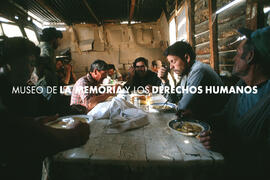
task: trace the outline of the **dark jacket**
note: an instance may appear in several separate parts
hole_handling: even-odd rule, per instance
[[[144,87],[148,85],[155,86],[160,86],[161,82],[161,81],[158,77],[156,73],[149,70],[147,70],[145,77],[142,78],[138,76],[139,75],[135,73],[135,74],[132,80],[127,82],[125,86],[130,86],[130,90],[134,90],[132,89],[137,88],[140,86]]]

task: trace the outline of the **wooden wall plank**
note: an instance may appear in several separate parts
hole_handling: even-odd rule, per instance
[[[202,43],[209,42],[209,31],[207,31],[198,35],[196,35],[195,39],[196,45],[198,45]]]
[[[195,12],[195,19],[194,17],[195,21],[195,24],[199,24],[207,20],[208,20],[209,12],[209,10],[208,9],[204,9],[202,10],[198,10],[198,12]]]
[[[195,27],[195,33],[196,35],[206,31],[209,30],[209,21],[207,20],[199,24],[196,24]]]
[[[219,68],[218,51],[217,32],[217,18],[213,17],[213,14],[215,14],[216,8],[216,1],[214,0],[208,0],[209,10],[209,22],[210,40],[210,53],[211,55],[210,60],[210,64],[213,69],[219,74]]]
[[[230,8],[223,12],[218,15],[218,22],[219,26],[221,24],[227,23],[241,16],[244,16],[246,13],[246,4],[244,0],[242,3],[237,4],[237,5]]]
[[[218,37],[221,38],[226,38],[234,35],[238,35],[237,29],[241,27],[245,27],[245,16],[241,16],[227,23],[219,25],[218,29],[219,29],[218,33]]]
[[[208,42],[206,43],[205,43],[201,45],[197,45],[196,48],[196,53],[197,55],[210,54],[209,42]]]

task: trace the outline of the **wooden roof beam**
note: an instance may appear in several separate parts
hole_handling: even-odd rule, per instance
[[[59,19],[63,22],[66,22],[64,23],[69,24],[62,15],[59,14],[55,11],[49,6],[46,4],[44,0],[37,0],[37,1],[40,5],[41,6],[45,9],[47,10],[53,15]]]
[[[131,0],[131,2],[130,11],[128,24],[130,24],[132,19],[133,19],[134,12],[135,8],[136,0]]]
[[[93,16],[97,23],[97,25],[101,25],[102,24],[100,20],[98,19],[93,11],[86,0],[83,0],[83,2],[91,15],[92,16]]]

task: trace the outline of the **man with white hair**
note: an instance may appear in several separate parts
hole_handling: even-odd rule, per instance
[[[225,168],[224,179],[261,179],[266,178],[269,172],[270,150],[270,75],[269,71],[270,65],[270,26],[253,31],[243,28],[239,29],[240,33],[246,36],[241,42],[237,49],[237,53],[234,60],[233,74],[237,76],[241,79],[236,86],[249,86],[253,87],[257,86],[257,93],[232,94],[222,113],[214,118],[216,126],[213,127],[213,135],[210,135],[210,132],[201,133],[200,140],[206,148],[210,149],[212,147],[211,143],[217,146],[224,153],[225,161]]]

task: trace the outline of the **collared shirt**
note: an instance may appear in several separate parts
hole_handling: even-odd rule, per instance
[[[178,109],[184,110],[191,109],[195,113],[201,114],[214,113],[211,111],[215,111],[219,106],[223,106],[225,102],[225,97],[221,95],[216,96],[214,95],[208,94],[186,93],[175,93],[173,94],[165,94],[165,96],[169,101],[174,103],[178,103]],[[195,61],[190,70],[188,74],[181,76],[181,79],[176,86],[176,87],[180,86],[186,88],[193,87],[191,86],[197,87],[202,86],[203,88],[206,86],[220,86],[224,85],[221,79],[218,75],[210,66],[199,61]],[[170,86],[168,82],[162,85]]]
[[[96,80],[88,73],[87,75],[82,77],[78,80],[77,81],[74,86],[72,92],[71,101],[70,105],[81,105],[86,107],[86,108],[88,107],[88,103],[90,99],[94,94],[91,94],[88,90],[88,93],[85,89],[85,88],[89,88],[92,86],[97,86],[98,84]]]

